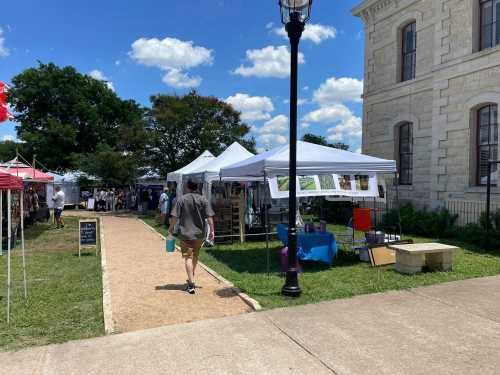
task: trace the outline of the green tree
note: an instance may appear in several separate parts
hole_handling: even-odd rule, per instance
[[[222,152],[229,145],[236,141],[240,143],[250,151],[255,153],[255,139],[246,137],[250,130],[249,126],[241,122],[240,113],[234,110],[232,106],[214,97],[203,97],[194,91],[184,96],[155,95],[151,97],[152,108],[149,115],[148,124],[148,140],[147,153],[150,165],[155,170],[159,172],[162,176],[187,164],[200,155],[203,151],[208,150],[216,155]]]
[[[141,154],[145,146],[145,136],[144,109],[132,100],[122,100],[102,82],[77,72],[73,67],[59,67],[51,63],[47,64],[39,63],[38,67],[27,69],[12,79],[12,86],[9,90],[8,99],[14,110],[17,127],[18,138],[26,142],[24,150],[26,157],[30,158],[34,155],[49,168],[56,170],[65,170],[78,168],[76,162],[81,154],[93,153],[99,144],[105,144],[117,152],[124,152]]]
[[[76,163],[80,169],[93,176],[99,177],[102,182],[108,186],[125,185],[133,184],[137,176],[139,169],[139,161],[136,155],[132,153],[128,153],[114,150],[107,145],[101,144],[97,146],[96,151],[90,154],[81,154],[77,156]]]
[[[307,133],[302,137],[302,141],[303,141],[320,145],[339,149],[346,150],[346,151],[349,149],[349,145],[345,144],[341,142],[331,143],[325,138],[327,137],[322,136],[314,135],[316,134]]]
[[[5,162],[9,161],[15,158],[18,152],[22,155],[24,155],[24,144],[8,140],[6,141],[0,142],[0,161]]]

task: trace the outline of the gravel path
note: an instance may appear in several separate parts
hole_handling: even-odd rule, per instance
[[[100,216],[104,226],[104,241],[111,299],[112,315],[115,331],[120,332],[132,331],[211,318],[216,318],[249,312],[250,308],[230,289],[221,284],[203,269],[199,266],[196,277],[197,285],[196,295],[190,295],[184,291],[186,276],[180,252],[166,254],[164,241],[158,235],[136,218],[130,217]]]

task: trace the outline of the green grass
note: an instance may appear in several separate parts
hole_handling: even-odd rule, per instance
[[[284,283],[280,268],[279,252],[283,245],[278,241],[271,241],[270,246],[270,275],[267,274],[265,242],[236,243],[232,245],[220,245],[201,252],[201,261],[235,284],[239,288],[260,302],[264,308],[272,308],[311,303],[372,293],[405,289],[446,282],[500,274],[500,254],[488,253],[474,246],[444,241],[440,242],[458,245],[462,249],[455,254],[453,272],[426,272],[411,276],[398,274],[392,266],[373,268],[368,264],[360,262],[356,253],[343,249],[339,249],[339,254],[332,267],[318,263],[308,263],[304,265],[304,271],[299,277],[302,293],[301,297],[293,299],[281,296],[280,291]],[[329,225],[328,230],[338,234],[346,232],[344,226]],[[434,241],[428,238],[412,237],[416,243]],[[145,217],[146,222],[158,229],[154,218]],[[361,237],[362,233],[357,233],[356,237]]]
[[[7,259],[6,255],[0,257],[0,350],[15,350],[30,346],[64,342],[70,340],[94,337],[104,334],[102,303],[102,286],[100,257],[90,253],[78,258],[78,218],[65,218],[66,226],[63,230],[52,229],[48,223],[38,223],[26,231],[28,299],[23,298],[22,263],[20,245],[12,253],[13,298],[11,308],[11,325],[6,325],[6,287]]]

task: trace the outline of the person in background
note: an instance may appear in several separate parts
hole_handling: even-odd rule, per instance
[[[166,187],[165,189],[160,196],[159,200],[159,204],[160,216],[161,225],[165,225],[168,229],[168,215],[170,210],[169,207],[169,203],[170,203],[168,194],[168,190]]]
[[[205,223],[208,222],[209,226],[209,240],[213,242],[214,236],[214,223],[213,219],[214,213],[207,199],[201,195],[197,193],[198,185],[190,179],[187,184],[187,193],[177,199],[175,206],[172,211],[172,216],[169,229],[170,236],[174,234],[174,227],[176,227],[176,236],[181,240],[180,244],[182,255],[184,259],[187,276],[188,277],[186,291],[191,294],[195,294],[195,285],[194,278],[201,246],[205,238]]]
[[[98,212],[99,210],[104,211],[106,210],[106,192],[102,188],[98,194],[98,203],[97,208],[98,206]]]
[[[56,186],[55,189],[55,193],[52,199],[54,203],[54,215],[56,222],[57,228],[64,228],[64,222],[61,216],[64,209],[65,201],[65,195],[60,186]]]

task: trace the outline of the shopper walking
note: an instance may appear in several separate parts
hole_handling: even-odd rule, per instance
[[[64,209],[65,201],[65,195],[60,186],[56,186],[55,189],[55,193],[52,199],[54,203],[54,216],[56,221],[56,225],[58,229],[60,228],[64,228],[64,222],[61,216]]]
[[[170,201],[169,198],[168,194],[168,190],[166,187],[165,189],[160,196],[159,200],[159,204],[160,216],[161,225],[166,225],[164,226],[168,227],[168,217],[170,209],[169,206]]]
[[[180,245],[188,279],[186,291],[191,294],[195,294],[195,285],[194,278],[199,256],[200,249],[205,237],[206,222],[209,227],[209,240],[214,240],[214,224],[213,219],[214,213],[209,203],[206,198],[196,192],[198,188],[197,184],[190,180],[187,184],[187,194],[177,198],[176,203],[171,213],[171,219],[169,233],[176,236],[181,240]]]

